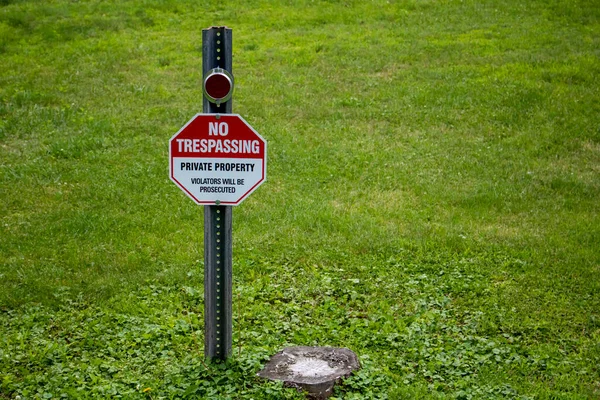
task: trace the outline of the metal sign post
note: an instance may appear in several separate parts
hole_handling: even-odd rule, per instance
[[[232,30],[225,27],[211,27],[202,31],[203,61],[203,114],[197,114],[169,140],[169,167],[170,179],[187,195],[199,205],[204,205],[204,223],[205,307],[204,311],[205,333],[205,358],[225,360],[231,352],[232,342],[232,206],[238,205],[266,180],[267,142],[240,115],[232,114],[231,96],[234,88],[232,69]]]
[[[209,205],[204,207],[204,266],[205,270],[204,279],[205,299],[204,312],[205,334],[205,358],[225,360],[231,352],[232,344],[232,206]],[[220,76],[218,69],[228,72],[222,75],[228,78],[232,76],[232,29],[224,27],[211,27],[202,31],[202,47],[203,61],[202,65],[204,97],[203,102],[203,113],[211,113],[228,114],[232,112],[232,99],[226,98],[233,90],[233,83],[230,79],[230,92],[221,98],[216,98],[207,92],[207,84],[211,86],[210,76],[215,75],[218,80]],[[215,90],[220,95],[219,90]]]

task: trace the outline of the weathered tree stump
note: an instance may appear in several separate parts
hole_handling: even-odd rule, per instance
[[[293,387],[306,391],[310,399],[326,399],[332,395],[334,385],[342,378],[350,376],[353,371],[359,369],[360,365],[356,354],[347,348],[317,347],[296,346],[287,348],[273,356],[263,369],[257,375],[267,379],[283,381],[285,386]]]

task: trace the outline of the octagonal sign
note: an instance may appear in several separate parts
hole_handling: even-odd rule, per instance
[[[193,200],[199,205],[238,205],[266,179],[266,141],[238,114],[197,114],[178,132],[169,141],[170,178],[178,186]]]

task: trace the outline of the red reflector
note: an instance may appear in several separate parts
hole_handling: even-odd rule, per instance
[[[211,75],[206,79],[205,84],[205,90],[207,94],[211,97],[215,99],[223,99],[230,93],[231,89],[231,82],[229,78],[222,74],[216,73]]]

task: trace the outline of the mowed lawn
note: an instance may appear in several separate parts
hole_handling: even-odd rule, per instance
[[[281,399],[304,398],[297,391],[255,377],[269,357],[289,345],[347,346],[358,354],[363,368],[336,387],[335,399],[600,399],[600,2],[596,0],[554,0],[244,1],[4,1],[0,1],[0,398]],[[233,28],[234,112],[243,116],[268,142],[268,181],[234,210],[233,353],[226,363],[208,364],[203,358],[203,211],[168,179],[168,140],[195,114],[202,111],[201,30],[214,25]]]

